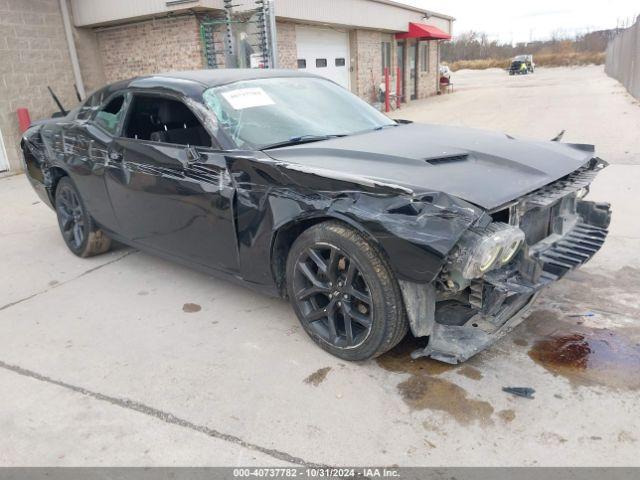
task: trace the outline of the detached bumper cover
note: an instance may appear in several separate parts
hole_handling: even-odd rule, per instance
[[[602,246],[607,236],[611,213],[609,204],[588,202],[580,202],[577,207],[581,220],[563,235],[554,237],[535,246],[517,265],[490,272],[474,285],[474,290],[483,292],[481,309],[462,326],[435,323],[426,348],[412,353],[414,358],[426,356],[445,362],[455,364],[466,360],[494,343],[522,322],[526,313],[540,290],[591,259]]]

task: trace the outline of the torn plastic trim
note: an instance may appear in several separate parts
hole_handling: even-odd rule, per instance
[[[399,280],[399,284],[402,294],[412,334],[416,337],[425,337],[431,335],[435,325],[436,290],[433,283],[423,284]]]
[[[590,260],[603,245],[608,233],[606,229],[611,217],[611,212],[608,204],[583,201],[579,203],[582,219],[561,235],[550,236],[548,241],[542,241],[531,248],[528,256],[522,258],[518,265],[510,265],[498,270],[489,272],[482,277],[484,283],[487,300],[463,325],[446,325],[435,322],[426,348],[411,355],[415,358],[426,356],[448,363],[458,363],[466,360],[495,342],[522,321],[522,316],[542,289]]]
[[[411,354],[411,358],[429,357],[446,363],[455,364],[463,362],[485,349],[503,337],[517,326],[524,321],[526,314],[537,297],[537,293],[529,296],[525,295],[518,296],[512,307],[506,310],[503,316],[508,319],[494,332],[488,333],[481,329],[472,325],[475,321],[473,316],[464,326],[445,325],[436,323],[430,336],[428,345],[424,349],[416,350]]]

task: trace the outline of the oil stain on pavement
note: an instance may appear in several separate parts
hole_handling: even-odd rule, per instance
[[[319,369],[311,374],[305,378],[304,382],[313,386],[317,386],[325,380],[327,375],[331,369],[331,367],[325,367]]]
[[[188,313],[193,313],[198,312],[203,308],[199,305],[194,303],[185,303],[182,308],[183,312]]]
[[[557,313],[549,310],[539,310],[530,315],[526,322],[526,335],[536,337],[528,353],[529,357],[552,374],[564,377],[575,387],[582,386],[602,386],[613,389],[624,390],[640,390],[640,330],[628,328],[615,330],[600,328],[592,328],[582,325],[573,324],[562,321]]]
[[[464,365],[456,369],[456,373],[466,377],[473,380],[482,380],[483,376],[482,372],[476,368],[469,365]]]
[[[498,416],[505,422],[507,423],[511,422],[515,419],[516,415],[514,410],[512,409],[506,409],[498,412]]]
[[[469,398],[468,393],[463,387],[438,376],[446,372],[458,370],[460,374],[476,380],[482,376],[479,370],[467,365],[462,367],[447,364],[430,359],[421,358],[414,360],[410,357],[411,352],[419,348],[418,340],[408,335],[399,345],[376,360],[379,366],[390,372],[410,374],[409,378],[399,384],[397,388],[406,404],[413,409],[418,410],[428,409],[441,411],[448,414],[461,424],[469,424],[473,422],[491,423],[491,416],[494,410],[491,404],[485,401]]]

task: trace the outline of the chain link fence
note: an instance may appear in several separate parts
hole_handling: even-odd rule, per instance
[[[609,42],[606,53],[606,65],[605,70],[607,74],[621,82],[634,97],[640,99],[640,15],[634,25],[621,32]]]

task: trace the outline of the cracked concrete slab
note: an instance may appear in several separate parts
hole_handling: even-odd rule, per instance
[[[0,367],[0,385],[12,385],[10,390],[3,389],[0,413],[0,466],[75,466],[80,465],[103,466],[123,466],[147,464],[161,466],[178,466],[247,464],[255,466],[276,464],[283,467],[290,464],[263,453],[177,425],[160,421],[149,416],[73,390],[5,369]]]
[[[81,465],[254,464],[270,465],[289,460],[321,464],[364,465],[638,465],[638,391],[598,376],[578,381],[567,372],[537,363],[530,354],[534,346],[548,335],[546,328],[600,332],[604,327],[622,341],[638,342],[637,293],[640,282],[640,237],[633,200],[640,192],[640,162],[625,160],[606,169],[594,185],[592,197],[612,200],[614,211],[611,237],[591,263],[542,294],[534,310],[534,319],[462,367],[443,366],[427,359],[412,361],[401,347],[381,362],[344,363],[317,348],[304,334],[288,305],[140,252],[114,261],[127,250],[85,261],[66,252],[52,212],[40,204],[23,176],[0,179],[0,210],[3,220],[0,242],[6,274],[0,276],[0,306],[37,294],[0,312],[0,360],[1,424],[4,438],[0,438],[0,464]],[[502,386],[529,386],[536,389],[536,400],[521,399],[502,393]],[[590,83],[610,84],[600,70],[586,68],[584,74]],[[633,385],[639,373],[621,366],[622,379]],[[546,80],[564,88],[563,68]],[[147,412],[112,403],[115,398],[146,407]],[[423,109],[444,108],[439,97],[424,102]],[[476,125],[491,129],[496,118],[490,115]],[[319,372],[328,372],[317,384],[307,381]],[[553,108],[566,109],[577,100],[573,98]],[[483,88],[476,88],[473,98],[483,101]],[[47,288],[52,278],[61,282],[55,289]],[[236,438],[259,449],[251,449],[238,443]],[[504,110],[497,128],[511,112]],[[522,113],[514,113],[514,125]]]

